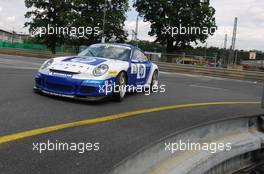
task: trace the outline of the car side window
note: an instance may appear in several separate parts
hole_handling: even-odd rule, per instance
[[[145,54],[140,51],[141,50],[135,49],[133,54],[133,58],[141,62],[143,62],[148,61],[147,57],[144,55]]]
[[[136,49],[135,49],[133,53],[133,58],[136,60],[140,61],[140,51]]]

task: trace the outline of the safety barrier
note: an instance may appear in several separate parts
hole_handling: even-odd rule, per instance
[[[23,43],[14,43],[2,41],[0,41],[0,48],[5,49],[15,49],[29,51],[34,51],[45,52],[50,52],[50,50],[47,46],[43,44],[39,44]],[[62,47],[57,47],[55,48],[56,52],[61,54],[64,53],[76,53],[76,49],[74,47],[70,46],[60,46]]]
[[[21,49],[9,48],[0,48],[0,54],[4,54],[13,55],[29,57],[44,58],[50,58],[60,56],[66,56],[71,54],[68,53],[60,53],[53,55],[55,54],[53,54],[49,51],[32,51],[32,50],[30,51]]]
[[[221,68],[214,68],[198,66],[190,65],[179,65],[175,63],[155,62],[159,67],[161,71],[168,72],[176,72],[192,74],[198,74],[202,75],[220,77],[224,77],[238,79],[244,80],[259,81],[263,81],[264,79],[264,72],[254,71],[250,71],[232,70]],[[50,58],[59,56],[63,56],[72,55],[71,53],[61,53],[54,55],[50,53],[52,52],[46,51],[30,51],[21,49],[9,48],[0,48],[0,54],[5,54],[23,56],[31,57],[46,58]]]
[[[173,63],[155,62],[156,63],[157,63],[161,71],[170,72],[176,72],[192,74],[197,74],[210,76],[221,77],[225,77],[237,79],[246,80],[259,81],[263,81],[264,79],[264,72],[253,71],[249,71],[233,70],[221,68],[215,68],[198,66],[190,65],[180,65]]]
[[[259,161],[263,161],[263,149],[261,149],[264,144],[264,116],[256,116],[254,117],[250,117],[236,118],[219,121],[212,123],[187,129],[174,134],[155,143],[141,150],[124,160],[113,168],[108,174],[158,174],[206,174],[222,174],[231,173],[255,164]],[[210,143],[214,142],[228,144],[226,143],[231,143],[231,150],[226,149],[221,151],[219,150],[214,153],[211,153],[207,151],[201,150],[184,151],[176,150],[171,154],[171,150],[166,149],[169,143],[178,142],[180,141],[184,142],[203,143]],[[172,149],[173,145],[169,147]]]

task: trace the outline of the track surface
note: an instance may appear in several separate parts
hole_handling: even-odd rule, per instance
[[[21,174],[76,173],[100,174],[106,172],[119,162],[141,148],[170,134],[183,129],[199,124],[220,119],[241,116],[257,115],[263,113],[258,104],[252,105],[243,104],[245,105],[231,105],[209,106],[180,109],[142,114],[139,116],[116,120],[80,127],[73,128],[11,142],[6,144],[0,144],[0,174],[13,174],[17,173]],[[0,55],[0,137],[24,131],[60,124],[96,118],[125,112],[170,105],[209,102],[253,102],[261,100],[262,88],[262,84],[228,79],[214,78],[192,75],[161,73],[161,83],[166,85],[166,93],[149,95],[137,94],[130,95],[121,103],[116,103],[111,101],[107,101],[100,103],[94,103],[80,102],[42,95],[37,95],[32,92],[33,80],[36,70],[44,60],[40,59]],[[47,142],[47,140],[65,142],[100,142],[100,150],[95,152],[87,152],[83,154],[79,154],[76,152],[45,152],[40,154],[33,150],[32,142]]]

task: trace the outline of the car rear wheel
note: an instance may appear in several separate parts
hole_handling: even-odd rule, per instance
[[[120,102],[124,99],[126,92],[126,86],[127,82],[126,75],[124,72],[121,72],[117,77],[116,84],[116,88],[114,93],[114,97],[115,101]]]

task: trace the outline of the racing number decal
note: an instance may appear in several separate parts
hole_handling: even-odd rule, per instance
[[[144,64],[131,64],[131,74],[135,74],[137,79],[144,79],[146,76],[146,65]]]
[[[137,64],[137,71],[138,69],[137,74],[137,79],[144,79],[146,75],[146,65],[144,64]]]
[[[137,68],[138,69],[136,64],[131,64],[131,74],[137,74],[137,70],[138,72]]]

